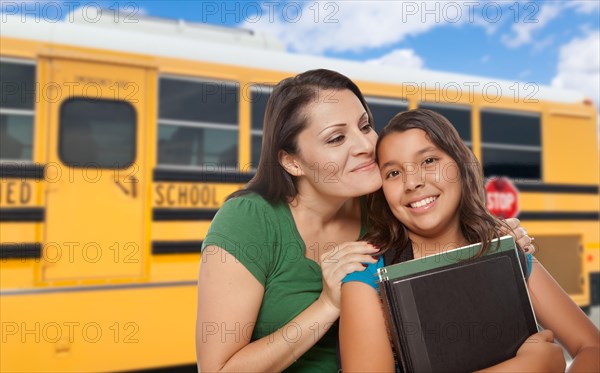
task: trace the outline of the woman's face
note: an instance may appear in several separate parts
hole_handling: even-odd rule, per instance
[[[314,101],[305,108],[308,118],[307,128],[300,133],[297,140],[299,152],[294,157],[301,170],[300,177],[304,184],[310,186],[316,193],[327,196],[348,198],[360,196],[373,192],[381,187],[381,180],[377,165],[374,160],[377,135],[369,121],[368,115],[357,96],[349,90],[322,90]]]
[[[434,238],[459,229],[459,220],[458,209],[461,197],[461,181],[459,169],[455,161],[447,154],[434,145],[423,130],[417,129],[411,129],[403,132],[392,133],[384,138],[380,143],[378,151],[384,195],[395,217],[408,229],[413,240],[418,237],[427,238]]]

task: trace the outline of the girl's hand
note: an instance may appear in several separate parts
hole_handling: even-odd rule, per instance
[[[500,228],[504,234],[509,234],[513,236],[517,244],[524,252],[528,254],[532,254],[535,252],[535,248],[533,244],[533,238],[529,237],[525,228],[521,226],[520,221],[516,218],[510,218],[503,221],[513,230],[511,231],[504,226]]]
[[[320,264],[322,272],[322,277],[323,289],[320,298],[323,302],[334,308],[339,312],[340,307],[341,285],[341,281],[347,274],[358,271],[363,271],[365,267],[364,263],[376,263],[378,258],[371,257],[380,250],[365,241],[342,243],[335,248],[321,255],[320,260]]]
[[[564,372],[566,365],[562,348],[553,342],[554,338],[553,332],[549,330],[545,330],[529,337],[521,346],[517,352],[516,359],[521,359],[526,363],[527,371],[558,372]]]

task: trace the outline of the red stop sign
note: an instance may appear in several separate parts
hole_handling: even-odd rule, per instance
[[[490,178],[486,185],[486,206],[491,213],[496,216],[502,218],[510,218],[515,217],[519,214],[518,203],[518,191],[508,178],[497,178]]]

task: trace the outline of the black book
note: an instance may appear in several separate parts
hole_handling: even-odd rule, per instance
[[[511,235],[492,242],[485,255],[475,258],[482,244],[475,244],[442,253],[383,267],[378,271],[382,298],[399,367],[405,372],[470,372],[492,366],[515,356],[518,349],[527,338],[538,331],[516,245]]]

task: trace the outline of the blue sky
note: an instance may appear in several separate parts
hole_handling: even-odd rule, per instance
[[[68,7],[100,6],[113,9],[120,8],[123,15],[163,17],[191,22],[202,22],[230,27],[240,27],[265,32],[278,38],[290,52],[329,56],[338,58],[436,70],[564,87],[581,91],[599,104],[600,68],[600,0],[566,1],[370,1],[363,0],[323,1],[166,1],[162,0],[42,2],[1,0],[3,12],[19,12],[23,6],[48,18],[57,17],[56,6],[62,7],[64,16]]]

